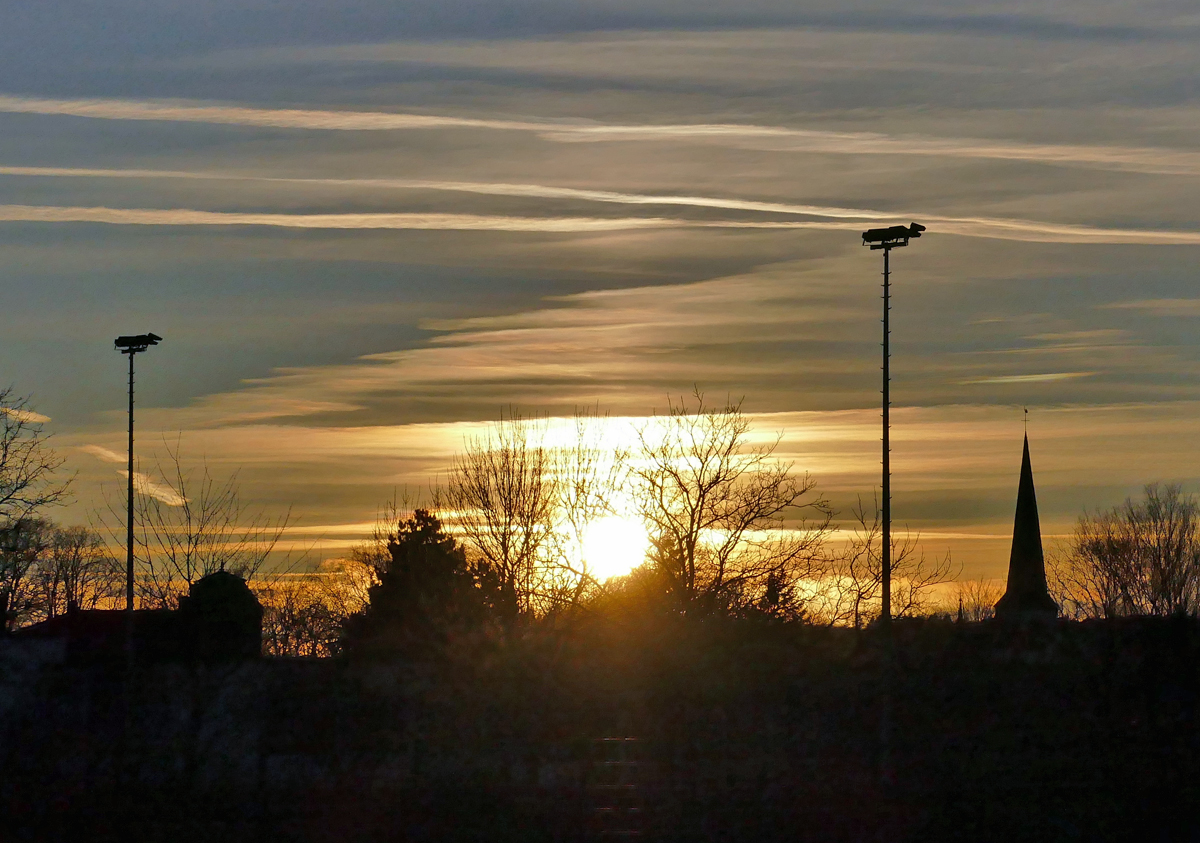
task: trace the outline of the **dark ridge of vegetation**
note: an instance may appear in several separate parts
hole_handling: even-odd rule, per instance
[[[893,660],[874,630],[818,627],[768,618],[696,618],[627,608],[619,614],[599,613],[579,624],[499,627],[444,638],[436,659],[267,660],[234,665],[162,665],[139,672],[128,711],[119,676],[96,669],[62,667],[42,673],[4,716],[0,803],[10,840],[50,840],[79,821],[128,839],[329,840],[583,840],[590,836],[598,794],[597,737],[636,736],[640,763],[634,794],[644,808],[644,840],[837,840],[1186,839],[1197,830],[1191,807],[1200,796],[1200,625],[1187,618],[1136,618],[1011,628],[928,619],[896,623]]]

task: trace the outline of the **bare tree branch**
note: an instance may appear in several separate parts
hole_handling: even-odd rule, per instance
[[[853,512],[856,528],[845,549],[831,559],[830,578],[823,595],[825,604],[820,614],[830,623],[863,626],[878,617],[882,606],[882,516],[877,500],[871,516],[860,499]],[[929,561],[918,547],[919,535],[893,529],[891,537],[892,606],[893,618],[921,614],[931,608],[937,587],[953,579],[957,571],[949,555]]]
[[[656,541],[652,561],[662,571],[685,612],[725,611],[759,602],[769,589],[776,594],[794,591],[799,581],[818,574],[830,521],[828,504],[813,493],[815,483],[808,475],[794,476],[791,464],[779,463],[773,456],[779,440],[766,445],[750,446],[748,434],[750,425],[737,402],[717,408],[707,406],[698,391],[694,410],[684,401],[669,403],[668,413],[638,430],[639,447],[630,473],[639,481],[639,502],[642,515]]]
[[[135,557],[138,570],[136,585],[141,606],[172,608],[193,582],[218,570],[233,573],[250,582],[258,575],[290,523],[290,511],[275,519],[260,511],[252,511],[242,499],[236,472],[223,479],[214,477],[204,459],[198,467],[186,468],[178,443],[163,442],[165,454],[155,457],[156,480],[144,479],[135,486]],[[100,517],[116,544],[123,543],[124,507],[108,500],[108,517]]]
[[[28,517],[41,508],[61,502],[67,496],[70,480],[60,481],[54,477],[64,461],[48,445],[49,435],[44,432],[44,418],[32,409],[27,398],[15,395],[11,388],[0,389],[0,525],[10,524]]]
[[[1154,484],[1146,485],[1142,501],[1128,500],[1111,510],[1081,516],[1067,551],[1051,557],[1050,585],[1065,615],[1079,617],[1111,617],[1134,615],[1200,614],[1200,504],[1193,495],[1184,495],[1180,486]]]

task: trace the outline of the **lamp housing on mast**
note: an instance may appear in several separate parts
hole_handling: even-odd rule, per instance
[[[880,228],[870,229],[862,233],[863,245],[869,245],[872,250],[887,249],[907,246],[911,238],[919,238],[926,227],[914,222],[907,226],[900,225]]]
[[[114,342],[115,349],[125,354],[130,354],[142,352],[152,345],[157,345],[163,338],[153,333],[138,335],[128,335],[118,337]]]

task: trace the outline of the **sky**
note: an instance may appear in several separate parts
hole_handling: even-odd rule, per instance
[[[843,519],[879,486],[880,257],[860,242],[863,228],[919,220],[929,232],[893,256],[893,512],[933,556],[950,551],[966,578],[1005,574],[1026,408],[1044,534],[1055,543],[1084,511],[1113,506],[1154,480],[1198,490],[1200,174],[1200,14],[1187,2],[830,2],[622,0],[462,0],[325,3],[307,0],[0,1],[0,381],[32,397],[76,481],[63,521],[83,521],[121,481],[126,368],[111,339],[152,330],[166,340],[137,360],[139,448],[147,472],[166,441],[221,473],[238,471],[244,497],[271,514],[292,508],[295,542],[329,556],[361,538],[397,489],[418,490],[443,474],[462,441],[509,408],[557,417],[591,405],[631,426],[698,387],[715,403],[743,398],[758,437],[812,476]]]

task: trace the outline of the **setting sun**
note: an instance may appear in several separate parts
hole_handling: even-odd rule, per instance
[[[650,547],[650,541],[643,524],[638,519],[614,515],[601,518],[590,524],[583,536],[581,554],[589,572],[599,581],[626,574],[632,569],[643,562]]]

